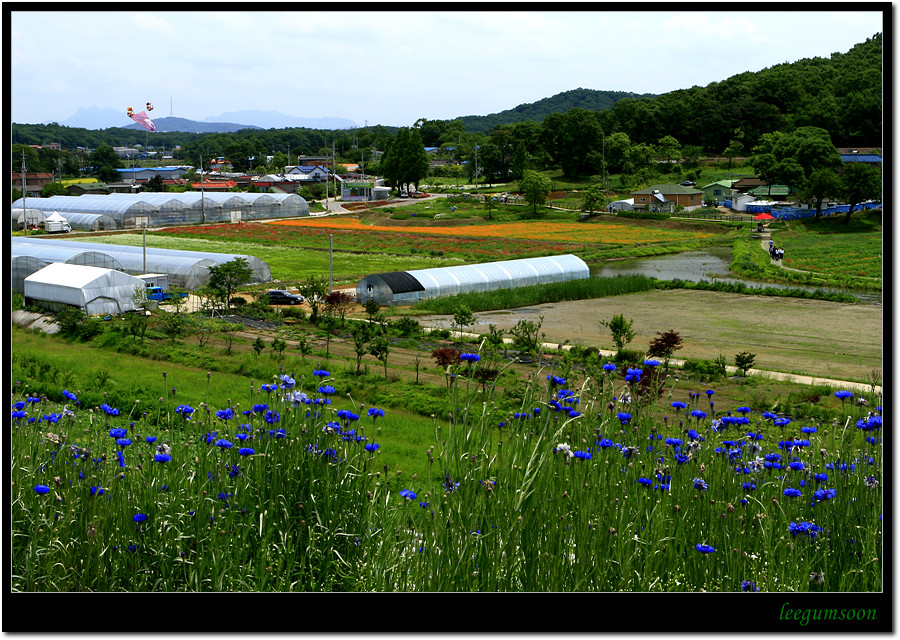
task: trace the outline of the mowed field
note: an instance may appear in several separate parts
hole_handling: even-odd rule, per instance
[[[698,358],[713,360],[722,353],[732,365],[735,354],[746,351],[756,354],[755,368],[843,380],[867,380],[873,369],[883,369],[883,309],[877,305],[849,304],[813,300],[745,295],[709,291],[656,290],[647,292],[606,298],[534,306],[521,309],[476,313],[476,323],[466,331],[486,334],[490,323],[502,329],[510,329],[523,319],[536,322],[543,316],[542,328],[547,343],[567,343],[614,350],[609,330],[599,324],[599,320],[609,320],[618,313],[632,320],[636,336],[628,349],[644,350],[660,331],[675,330],[683,337],[683,348],[675,353],[675,359]],[[449,316],[425,316],[418,319],[425,325],[450,327]]]

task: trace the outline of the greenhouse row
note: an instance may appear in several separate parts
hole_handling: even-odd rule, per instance
[[[239,257],[245,259],[252,272],[252,282],[266,282],[272,279],[269,265],[255,256],[155,248],[135,246],[124,246],[42,238],[12,237],[12,265],[11,286],[14,293],[23,293],[25,277],[52,263],[65,263],[114,269],[132,275],[154,273],[167,275],[170,287],[191,291],[202,287],[209,279],[209,267],[219,265]]]
[[[477,292],[542,284],[547,284],[587,278],[591,275],[588,265],[575,255],[563,255],[523,259],[468,265],[384,273],[369,275],[358,283],[356,291],[358,301],[364,303],[371,299],[382,305],[410,304],[422,299],[448,296],[470,292]]]
[[[85,229],[71,224],[73,214],[88,214],[104,216],[103,220],[95,219],[89,222],[99,228],[108,228],[107,223],[112,220],[115,229],[124,229],[208,223],[229,223],[254,220],[309,216],[309,205],[303,197],[294,194],[227,192],[223,193],[186,192],[182,193],[142,193],[134,194],[114,193],[106,195],[90,194],[75,196],[58,195],[47,198],[21,197],[12,204],[14,222],[21,216],[27,220],[28,210],[35,209],[48,213],[56,211],[68,220],[74,229]],[[79,225],[89,224],[87,220],[79,219]]]

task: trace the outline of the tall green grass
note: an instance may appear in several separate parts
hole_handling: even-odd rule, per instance
[[[416,311],[440,314],[453,314],[461,305],[466,306],[475,312],[512,308],[548,303],[597,298],[646,291],[654,288],[653,279],[642,275],[620,275],[609,278],[603,277],[595,277],[550,284],[535,285],[482,292],[470,292],[442,298],[427,299],[417,302],[412,308]]]
[[[489,358],[453,367],[450,412],[420,429],[408,455],[422,455],[429,470],[410,476],[384,464],[382,435],[397,427],[390,411],[377,418],[345,394],[341,377],[308,374],[274,391],[239,389],[196,406],[189,419],[173,410],[157,425],[110,407],[75,407],[72,414],[61,414],[62,391],[30,403],[20,386],[12,386],[11,473],[12,590],[17,591],[740,591],[751,582],[762,591],[879,591],[882,587],[882,460],[880,397],[848,398],[840,423],[826,425],[716,404],[714,390],[676,397],[670,383],[652,362],[628,371],[605,371],[595,378],[557,370],[536,371],[526,383],[517,411],[501,410],[474,382],[477,367],[495,365]],[[791,533],[800,522],[820,527],[815,536]],[[169,445],[171,460],[155,458],[162,443]],[[126,429],[130,444],[112,437],[114,428]],[[812,573],[822,574],[822,587],[809,580]],[[251,394],[239,407],[233,398]]]

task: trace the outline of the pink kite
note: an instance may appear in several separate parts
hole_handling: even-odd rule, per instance
[[[155,125],[149,117],[146,111],[142,111],[138,113],[129,112],[129,117],[140,125],[147,130],[152,132],[156,130]]]

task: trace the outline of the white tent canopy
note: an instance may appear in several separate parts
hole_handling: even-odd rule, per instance
[[[63,263],[52,263],[25,278],[24,283],[24,295],[27,302],[53,308],[60,308],[67,305],[81,308],[90,315],[103,314],[118,314],[135,308],[133,297],[136,289],[140,291],[145,287],[144,282],[138,278],[112,269]]]
[[[68,220],[59,213],[60,212],[54,211],[46,215],[45,221],[60,222],[65,222]]]

